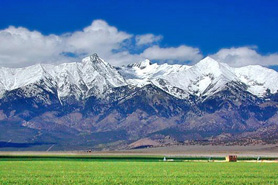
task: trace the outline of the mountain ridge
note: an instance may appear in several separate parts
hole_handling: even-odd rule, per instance
[[[96,149],[111,148],[117,149],[126,147],[134,141],[147,137],[164,143],[163,138],[171,137],[179,143],[211,143],[215,144],[232,143],[245,143],[249,144],[253,142],[266,143],[278,142],[278,127],[276,123],[278,119],[278,86],[275,82],[278,77],[278,72],[263,67],[253,66],[234,68],[208,57],[193,66],[175,64],[173,65],[152,63],[148,60],[120,67],[113,67],[95,54],[85,58],[80,62],[62,64],[58,65],[40,64],[19,69],[0,68],[0,128],[0,141],[6,142],[10,140],[26,143],[56,143],[56,149],[77,149],[92,148]]]
[[[258,96],[264,96],[268,88],[272,94],[277,93],[278,87],[274,82],[278,78],[278,74],[276,71],[256,65],[252,65],[238,68],[233,68],[224,63],[220,63],[208,56],[192,66],[185,65],[153,64],[147,59],[144,61],[117,68],[117,69],[97,56],[97,54],[94,54],[81,60],[83,62],[75,63],[66,63],[58,65],[43,64],[39,64],[23,68],[0,68],[0,72],[2,88],[0,90],[2,96],[4,91],[8,91],[25,86],[45,78],[50,79],[55,81],[57,88],[59,88],[59,78],[65,80],[71,80],[67,82],[70,83],[77,84],[78,89],[81,90],[83,86],[87,88],[92,88],[93,85],[89,83],[101,77],[96,77],[97,74],[89,76],[88,74],[97,71],[102,78],[102,80],[107,81],[108,85],[115,87],[129,85],[141,87],[148,84],[153,84],[165,90],[160,84],[164,81],[169,81],[171,78],[176,79],[169,82],[173,86],[184,90],[189,94],[193,94],[198,96],[207,95],[209,89],[207,89],[209,85],[220,83],[215,89],[211,89],[212,92],[225,85],[225,83],[232,81],[237,81],[244,83],[248,86],[256,85],[259,91],[253,90],[251,87],[249,92]],[[68,95],[65,91],[61,96],[66,96]],[[113,75],[113,78],[106,76],[108,74]],[[271,76],[267,74],[271,72]],[[169,90],[168,92],[173,95]],[[78,85],[78,79],[80,82]],[[61,83],[65,83],[63,80]]]

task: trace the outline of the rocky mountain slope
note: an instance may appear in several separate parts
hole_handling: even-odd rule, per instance
[[[157,141],[163,141],[165,137],[170,137],[179,143],[211,143],[218,144],[222,143],[231,144],[272,143],[277,142],[278,120],[278,82],[278,73],[273,70],[259,66],[247,66],[239,68],[234,68],[208,57],[192,66],[183,65],[153,64],[148,60],[116,68],[112,66],[94,54],[76,63],[67,63],[55,66],[42,64],[23,68],[0,68],[0,134],[1,148],[6,150],[23,143],[36,149],[44,150],[53,145],[54,150],[68,149],[105,148],[117,148],[124,147],[137,140],[148,137]]]

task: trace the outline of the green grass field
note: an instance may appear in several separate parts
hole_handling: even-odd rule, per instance
[[[84,159],[80,158],[74,159],[40,158],[0,158],[0,184],[278,184],[278,163],[257,163],[239,162],[235,163],[217,162],[158,162],[158,160],[144,160],[140,158],[140,160],[121,159],[121,160],[113,158],[104,160],[100,159]]]

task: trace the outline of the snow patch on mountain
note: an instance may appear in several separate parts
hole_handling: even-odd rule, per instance
[[[155,63],[155,64],[144,65],[143,69],[140,64],[133,65],[129,65],[120,69],[120,73],[123,75],[127,82],[131,84],[136,86],[141,87],[147,84],[153,84],[171,94],[179,98],[186,98],[190,95],[195,95],[200,96],[209,95],[209,93],[219,90],[228,82],[236,79],[233,69],[226,65],[218,62],[211,58],[207,57],[195,65],[194,66],[180,65],[173,65],[165,64],[159,65]]]
[[[0,68],[0,84],[4,84],[0,88],[0,92],[3,97],[4,92],[24,87],[31,84],[35,84],[39,86],[52,93],[56,93],[51,89],[57,89],[57,94],[60,99],[64,97],[73,96],[78,100],[90,96],[103,97],[107,93],[113,88],[128,85],[123,78],[116,69],[104,61],[95,54],[85,58],[81,62],[77,63],[67,63],[61,64],[56,66],[47,64],[39,64],[24,68]],[[27,96],[32,96],[36,94],[35,87],[34,92],[25,95]]]
[[[153,84],[172,95],[183,99],[188,98],[189,95],[202,96],[210,96],[220,91],[230,82],[237,82],[247,84],[247,91],[257,96],[262,97],[267,94],[268,89],[272,93],[276,93],[278,89],[278,84],[274,82],[278,79],[278,73],[273,70],[259,66],[249,66],[238,68],[233,68],[224,63],[221,63],[208,56],[193,66],[181,65],[174,65],[164,64],[160,65],[156,64],[151,64],[149,60],[146,60],[140,63],[133,64],[120,68],[119,70],[129,84],[139,87],[149,84]]]
[[[193,66],[173,64],[175,65],[151,63],[148,59],[143,61],[125,66],[116,69],[95,54],[85,58],[80,62],[59,64],[61,65],[40,64],[22,68],[8,68],[0,67],[0,99],[7,91],[11,91],[19,88],[24,92],[26,97],[33,97],[41,93],[43,89],[53,94],[57,94],[61,102],[64,98],[73,97],[77,100],[81,100],[91,96],[100,98],[104,98],[112,92],[117,87],[125,86],[138,87],[140,88],[146,85],[151,84],[176,97],[181,99],[185,99],[192,95],[200,97],[208,97],[224,89],[229,82],[236,82],[245,84],[249,92],[259,97],[263,97],[269,93],[277,93],[278,87],[278,73],[273,70],[259,66],[247,66],[239,68],[233,68],[223,63],[218,62],[210,57],[205,58]]]
[[[251,66],[247,66],[239,68],[235,68],[235,73],[240,81],[248,86],[248,91],[253,94],[257,96],[262,97],[267,94],[267,90],[268,91],[273,94],[277,92],[278,88],[278,84],[277,82],[278,78],[278,74],[276,71],[261,66],[255,65],[249,65]]]

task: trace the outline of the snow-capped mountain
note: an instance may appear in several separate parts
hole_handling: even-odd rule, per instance
[[[127,85],[125,81],[115,68],[111,66],[100,58],[95,54],[85,58],[80,63],[65,63],[57,66],[46,64],[40,64],[24,68],[0,68],[0,97],[2,97],[6,91],[10,91],[28,86],[33,86],[27,90],[25,94],[27,97],[32,97],[37,95],[37,86],[43,86],[44,90],[54,94],[57,92],[59,99],[62,99],[66,97],[74,96],[77,100],[81,100],[87,97],[92,96],[103,97],[104,94],[109,92],[113,88]]]
[[[95,54],[85,58],[79,62],[56,65],[40,64],[22,68],[0,68],[0,141],[9,141],[31,143],[56,143],[59,150],[67,146],[72,150],[71,146],[89,147],[107,146],[111,146],[115,144],[123,146],[131,142],[144,137],[162,138],[170,136],[182,142],[194,141],[229,142],[249,142],[255,140],[263,143],[278,142],[278,82],[278,73],[273,70],[259,66],[247,66],[235,69],[208,56],[194,65],[173,65],[152,63],[148,60],[120,67],[113,67]]]
[[[257,96],[263,97],[268,94],[268,90],[273,94],[277,92],[278,88],[278,84],[274,82],[278,79],[278,73],[273,70],[259,66],[247,66],[239,68],[233,68],[224,63],[218,62],[210,57],[207,57],[202,60],[193,66],[181,65],[174,65],[164,64],[160,65],[156,64],[151,64],[149,60],[146,60],[140,63],[137,63],[120,68],[120,72],[129,84],[141,87],[149,84],[153,84],[172,95],[184,99],[188,98],[189,95],[204,96],[210,96],[222,90],[226,84],[233,81],[247,85],[247,91]]]
[[[102,97],[114,88],[129,85],[131,86],[142,87],[149,84],[153,84],[168,93],[178,98],[185,99],[191,95],[200,96],[210,96],[222,90],[226,84],[233,81],[241,83],[246,85],[249,92],[257,96],[263,97],[269,92],[273,94],[277,92],[278,88],[278,84],[274,82],[278,79],[278,73],[273,70],[259,66],[249,66],[238,68],[231,68],[226,64],[218,62],[210,57],[207,57],[196,64],[192,66],[185,65],[153,64],[147,59],[141,62],[132,64],[116,69],[95,54],[85,58],[81,62],[75,63],[66,63],[58,65],[40,64],[24,68],[0,68],[0,98],[5,92],[20,88],[34,84],[44,83],[44,89],[54,94],[56,89],[59,98],[62,99],[65,97],[74,96],[77,100],[81,100],[87,97],[93,96]],[[35,89],[28,88],[27,97],[31,97],[36,95]]]

